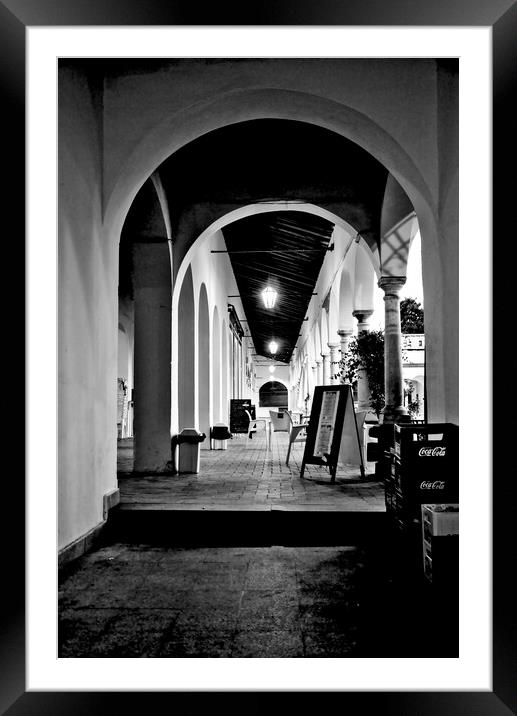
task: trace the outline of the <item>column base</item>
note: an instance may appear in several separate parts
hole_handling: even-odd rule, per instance
[[[407,422],[412,419],[408,413],[407,409],[402,406],[392,407],[387,405],[381,412],[381,420],[382,424],[392,424],[396,422]]]
[[[165,465],[154,468],[144,468],[134,469],[132,472],[133,475],[145,476],[146,475],[177,475],[178,471],[172,461],[168,461]]]

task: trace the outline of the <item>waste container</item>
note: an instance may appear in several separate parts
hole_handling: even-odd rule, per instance
[[[204,441],[207,435],[199,432],[193,428],[185,428],[176,436],[176,440],[179,450],[178,473],[198,473],[200,461],[200,443]]]
[[[232,439],[234,437],[226,425],[222,423],[218,423],[213,426],[210,431],[210,449],[219,450],[227,450],[227,443],[228,439]]]

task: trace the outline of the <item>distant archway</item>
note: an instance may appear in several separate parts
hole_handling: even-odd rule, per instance
[[[287,409],[288,405],[288,391],[285,385],[277,381],[269,381],[260,387],[259,392],[259,407],[266,407]]]

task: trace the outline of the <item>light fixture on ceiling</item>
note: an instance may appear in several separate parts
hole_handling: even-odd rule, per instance
[[[265,307],[268,309],[272,309],[274,306],[278,295],[275,289],[268,285],[261,293],[264,303]]]
[[[270,367],[269,365],[269,371],[271,374],[275,372],[276,369],[275,366],[271,365]]]
[[[275,354],[276,353],[278,349],[278,345],[276,341],[272,340],[268,345],[269,351],[271,354]]]

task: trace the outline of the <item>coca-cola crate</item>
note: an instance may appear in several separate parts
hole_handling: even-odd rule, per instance
[[[441,466],[445,463],[457,461],[458,451],[458,426],[451,423],[425,423],[421,424],[397,423],[395,427],[394,438],[394,454],[403,462],[434,463],[440,463],[434,465],[434,469]]]
[[[445,464],[442,470],[430,471],[427,466],[406,465],[397,459],[395,466],[395,487],[402,495],[405,500],[420,509],[419,505],[429,503],[435,504],[458,503],[459,491],[458,471],[452,468],[446,469]]]

